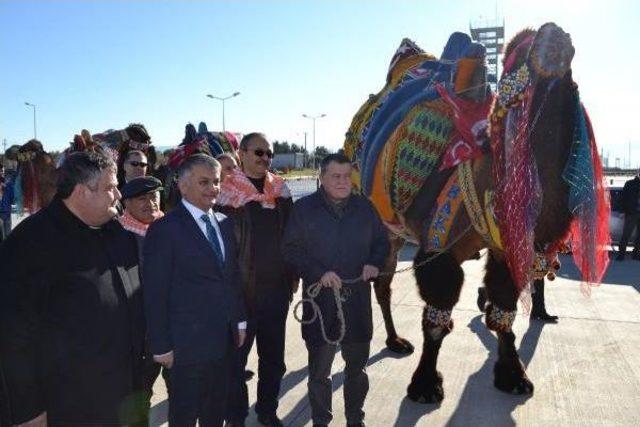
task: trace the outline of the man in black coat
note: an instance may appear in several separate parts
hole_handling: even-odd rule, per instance
[[[0,248],[0,359],[8,392],[12,423],[33,426],[111,426],[135,423],[140,414],[136,413],[140,390],[140,371],[144,338],[144,319],[135,239],[114,220],[120,195],[117,185],[115,164],[111,158],[99,153],[75,153],[67,158],[59,171],[57,195],[49,206],[20,223]]]
[[[619,246],[619,253],[616,259],[620,261],[624,260],[628,241],[635,228],[636,236],[632,258],[636,260],[640,260],[640,169],[637,174],[633,179],[626,182],[623,188],[621,204],[622,204],[624,215],[624,223],[623,230]]]
[[[201,427],[222,427],[228,392],[228,374],[232,365],[233,346],[241,346],[246,336],[246,318],[239,277],[236,245],[232,220],[212,210],[220,190],[220,163],[203,153],[187,158],[178,169],[178,185],[183,198],[177,207],[161,219],[152,223],[146,235],[144,249],[144,296],[150,349],[156,361],[170,370],[169,426],[183,427],[194,426],[198,420]]]
[[[344,394],[346,418],[349,426],[364,426],[364,414],[362,410],[368,389],[368,379],[365,369],[368,358],[372,336],[371,288],[370,281],[377,277],[389,252],[388,234],[372,204],[363,196],[351,194],[351,166],[349,160],[341,154],[331,154],[322,161],[320,179],[322,186],[317,192],[296,202],[285,231],[283,246],[283,256],[302,277],[305,295],[310,286],[318,282],[324,287],[315,299],[322,313],[326,333],[329,340],[336,340],[340,333],[340,324],[337,318],[337,307],[332,287],[347,289],[347,298],[342,304],[346,329],[341,345],[342,358],[346,361]],[[314,425],[325,426],[332,420],[331,407],[331,367],[337,347],[327,342],[322,334],[319,317],[312,323],[302,325],[302,332],[309,354],[309,397]],[[303,319],[312,319],[311,306],[305,303]]]
[[[243,427],[248,414],[249,406],[248,388],[244,380],[248,357],[255,340],[257,345],[258,361],[258,379],[255,409],[259,423],[264,426],[279,427],[283,425],[277,414],[278,402],[281,381],[286,370],[284,358],[285,350],[286,321],[293,288],[298,281],[285,266],[280,249],[285,224],[293,203],[286,182],[280,177],[269,172],[273,151],[265,136],[259,133],[249,133],[242,138],[240,145],[241,170],[237,169],[225,177],[218,202],[220,211],[234,219],[236,235],[239,245],[239,259],[243,289],[248,315],[247,340],[237,355],[236,372],[232,373],[232,379],[229,409],[227,414],[228,426]]]

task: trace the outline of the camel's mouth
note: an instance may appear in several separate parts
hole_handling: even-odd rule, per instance
[[[562,30],[562,28],[552,23],[546,23],[538,31],[531,47],[529,55],[529,62],[531,70],[538,76],[548,78],[558,78],[563,76],[570,69],[575,50],[572,44],[570,35]]]

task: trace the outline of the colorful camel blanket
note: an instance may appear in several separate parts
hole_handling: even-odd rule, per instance
[[[494,97],[481,81],[479,86],[484,95],[478,100],[465,98],[466,92],[478,88],[473,86],[472,77],[477,67],[484,66],[484,48],[470,39],[466,34],[454,33],[449,39],[439,60],[426,53],[410,40],[404,39],[392,60],[387,77],[387,84],[380,93],[371,97],[360,109],[353,120],[345,142],[345,152],[354,162],[354,184],[372,200],[382,218],[391,229],[402,230],[403,216],[430,175],[437,171],[453,167],[465,161],[482,156],[486,138],[487,116]]]

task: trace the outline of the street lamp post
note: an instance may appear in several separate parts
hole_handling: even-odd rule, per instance
[[[219,100],[222,102],[222,122],[223,132],[226,131],[225,124],[225,101],[229,99],[237,96],[240,95],[240,92],[236,92],[226,97],[220,97],[209,94],[205,95],[209,98]]]
[[[34,139],[37,139],[37,135],[36,116],[36,105],[28,102],[25,102],[25,105],[33,108],[33,123],[34,135]]]
[[[313,169],[317,168],[316,167],[316,156],[315,152],[316,146],[316,138],[315,125],[316,119],[326,117],[326,114],[322,114],[315,116],[310,116],[306,114],[301,115],[305,118],[312,120],[313,126],[313,158],[312,156],[313,162]]]

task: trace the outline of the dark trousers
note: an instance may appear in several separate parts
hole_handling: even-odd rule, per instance
[[[196,426],[196,419],[201,427],[223,427],[224,413],[226,407],[228,394],[228,372],[231,366],[231,359],[230,354],[222,359],[205,363],[185,365],[175,365],[169,370],[170,381],[169,410],[169,427],[187,427]]]
[[[288,295],[274,296],[261,298],[252,311],[247,322],[247,337],[244,346],[236,352],[235,369],[231,372],[230,385],[231,389],[227,420],[239,422],[244,420],[248,415],[249,402],[248,395],[248,390],[244,375],[249,354],[255,340],[257,345],[258,361],[258,372],[257,401],[254,409],[258,415],[269,416],[275,415],[277,410],[281,381],[286,370],[284,359],[286,321],[289,305]]]
[[[308,390],[313,424],[328,425],[332,419],[332,392],[331,369],[337,347],[331,344],[311,345],[307,343],[309,365]],[[357,424],[364,421],[364,411],[362,410],[369,387],[368,377],[365,369],[369,357],[370,343],[357,343],[341,344],[341,351],[342,357],[346,364],[344,372],[344,384],[343,391],[345,406],[345,413],[348,424]]]
[[[531,314],[534,315],[546,314],[545,293],[545,279],[535,279],[532,285],[533,289],[532,298],[532,305]]]
[[[623,230],[620,242],[619,247],[620,254],[624,255],[628,242],[628,241],[632,234],[634,229],[636,230],[635,242],[634,247],[634,253],[638,253],[640,250],[640,213],[636,213],[632,214],[628,213],[625,213],[624,218],[624,223]]]
[[[151,406],[151,399],[153,395],[153,386],[161,372],[166,386],[167,392],[169,395],[169,371],[154,361],[151,354],[146,354],[142,366],[142,376],[141,385],[143,394],[141,398],[142,400],[141,404],[143,413],[139,422],[132,424],[132,427],[147,427],[149,424],[149,413]]]

